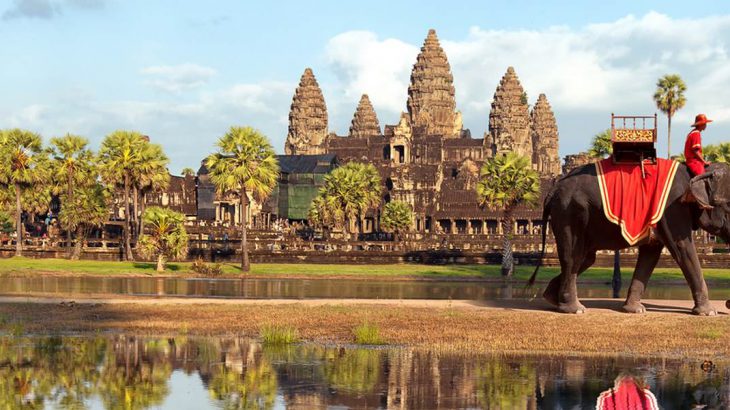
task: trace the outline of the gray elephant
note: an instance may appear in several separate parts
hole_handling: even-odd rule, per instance
[[[653,235],[634,245],[639,247],[638,259],[623,310],[633,313],[644,313],[646,308],[640,302],[647,283],[660,257],[662,250],[666,247],[681,269],[690,288],[694,301],[693,313],[700,315],[715,315],[715,311],[709,302],[708,292],[692,236],[692,231],[700,228],[730,243],[730,168],[725,164],[712,164],[702,176],[692,179],[685,164],[679,164],[667,201],[664,215],[657,224]],[[543,295],[546,300],[557,307],[560,312],[573,313],[584,313],[586,308],[578,301],[576,284],[577,276],[594,264],[597,250],[619,250],[629,247],[618,226],[610,222],[604,215],[595,164],[588,164],[574,170],[557,181],[545,199],[543,214],[542,260],[545,251],[546,225],[548,221],[555,237],[562,273],[550,281]],[[540,264],[528,282],[530,286],[534,283]]]

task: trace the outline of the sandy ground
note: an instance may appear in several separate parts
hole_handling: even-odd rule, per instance
[[[549,312],[556,310],[542,299],[528,300],[523,299],[478,301],[470,300],[381,299],[237,299],[178,297],[116,297],[110,298],[106,295],[91,295],[87,294],[82,297],[34,296],[0,296],[0,303],[27,303],[58,304],[72,301],[78,304],[122,304],[153,305],[239,305],[243,306],[278,305],[299,305],[312,307],[319,306],[365,305],[394,306],[416,308],[460,308],[490,310],[512,310]],[[692,300],[658,300],[648,299],[643,301],[648,314],[689,314],[693,306]],[[581,300],[588,310],[588,315],[592,312],[620,312],[624,299],[595,298]],[[719,315],[726,315],[730,313],[725,301],[717,300],[712,302]]]

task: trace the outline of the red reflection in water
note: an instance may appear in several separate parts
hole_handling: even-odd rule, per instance
[[[613,387],[601,393],[597,399],[596,410],[659,410],[656,398],[643,381],[630,375],[620,375],[616,379]]]

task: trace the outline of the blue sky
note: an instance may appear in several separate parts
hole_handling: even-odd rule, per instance
[[[172,173],[186,166],[196,167],[230,125],[246,124],[258,127],[268,135],[278,152],[282,152],[292,94],[305,67],[312,67],[324,92],[330,114],[330,130],[344,135],[361,92],[369,93],[382,124],[394,124],[405,107],[409,71],[428,29],[435,28],[451,63],[456,85],[457,108],[463,112],[465,126],[478,138],[486,131],[490,104],[497,83],[508,66],[514,66],[532,103],[544,91],[556,114],[561,137],[561,156],[583,150],[592,135],[608,127],[611,112],[645,114],[656,112],[651,100],[655,79],[666,73],[680,73],[688,84],[688,106],[675,117],[673,147],[680,148],[690,119],[701,110],[717,120],[705,134],[706,143],[727,141],[730,134],[730,13],[725,2],[596,2],[461,2],[446,7],[444,2],[294,2],[82,0],[4,0],[0,2],[0,67],[3,95],[0,101],[0,127],[27,127],[48,138],[70,132],[87,136],[96,147],[104,135],[116,129],[138,129],[163,144],[172,161]],[[660,153],[667,150],[663,139],[659,145]]]

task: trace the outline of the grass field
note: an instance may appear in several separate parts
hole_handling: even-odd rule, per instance
[[[501,279],[500,267],[495,265],[433,265],[411,264],[381,265],[331,265],[303,263],[299,264],[253,264],[250,276],[282,277],[337,277],[393,279],[401,278],[466,279]],[[155,264],[147,262],[114,262],[85,260],[75,261],[63,259],[35,259],[14,257],[0,260],[0,275],[26,275],[49,274],[85,275],[160,275],[155,270]],[[651,281],[684,281],[682,274],[678,268],[656,268]],[[581,280],[600,281],[609,281],[612,276],[612,268],[591,268],[581,276]],[[730,269],[704,269],[706,280],[713,282],[726,282],[730,285]],[[190,263],[170,263],[165,275],[197,275],[190,270]],[[535,268],[530,266],[517,266],[515,276],[515,280],[526,280]],[[542,267],[537,280],[548,280],[559,273],[559,269],[555,267]],[[224,275],[241,275],[240,268],[235,264],[223,264]],[[623,267],[622,272],[624,280],[628,281],[633,271],[633,267]]]

